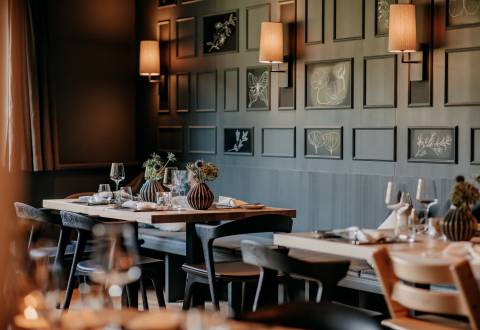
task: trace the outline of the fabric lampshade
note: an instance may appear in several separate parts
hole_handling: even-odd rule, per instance
[[[417,48],[416,31],[416,19],[415,4],[394,4],[390,6],[389,27],[389,47],[388,45],[389,52],[415,52]]]
[[[262,22],[261,25],[260,46],[259,55],[259,63],[283,63],[284,59],[283,50],[283,24],[276,22]]]
[[[145,40],[140,42],[140,75],[144,76],[147,75],[160,75],[160,60],[159,45],[158,41],[154,40]]]

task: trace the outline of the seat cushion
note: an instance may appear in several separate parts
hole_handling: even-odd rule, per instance
[[[456,320],[450,319],[443,317],[431,315],[424,315],[414,318],[410,318],[406,317],[402,318],[383,320],[381,324],[391,329],[398,330],[447,330],[466,329],[470,329],[469,323],[461,322]]]
[[[215,277],[222,279],[254,279],[258,278],[260,272],[258,267],[251,265],[239,261],[237,262],[229,262],[215,263]],[[207,277],[207,272],[205,264],[196,264],[192,265],[188,264],[183,264],[182,269],[188,273],[192,273],[196,275]]]

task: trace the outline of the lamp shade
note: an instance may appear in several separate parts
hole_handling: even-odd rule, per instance
[[[158,41],[154,40],[145,40],[140,42],[140,75],[160,75],[160,60],[159,45]]]
[[[284,59],[283,50],[283,24],[276,22],[262,22],[261,25],[260,46],[259,55],[259,63],[283,63]]]
[[[393,4],[390,6],[389,27],[389,52],[415,52],[417,48],[416,33],[416,21],[415,4]]]

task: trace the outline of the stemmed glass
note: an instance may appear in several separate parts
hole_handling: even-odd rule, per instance
[[[432,206],[438,204],[437,192],[436,185],[434,180],[419,179],[417,185],[416,199],[423,207],[425,211],[424,216],[424,224],[427,225],[427,234],[431,236],[435,236],[436,234],[435,229],[429,221],[428,222],[429,217],[429,213]]]
[[[112,200],[113,194],[111,191],[110,185],[108,184],[100,184],[98,190],[98,194],[100,198],[105,199],[106,199],[109,204]]]
[[[177,170],[177,168],[175,167],[166,167],[165,170],[163,180],[163,184],[167,187],[168,187],[171,192],[173,192],[175,185],[175,173]]]
[[[119,183],[125,179],[125,175],[124,164],[122,163],[111,163],[110,179],[116,183],[116,189],[118,192],[119,187]]]
[[[93,264],[96,270],[91,276],[92,281],[103,285],[108,294],[110,307],[114,309],[121,309],[121,299],[124,286],[130,283],[137,281],[141,275],[141,270],[139,266],[139,258],[137,250],[137,241],[134,228],[129,224],[98,224],[93,228],[93,232],[95,240],[95,247],[93,259]],[[109,329],[120,329],[118,320],[114,316],[110,321]]]

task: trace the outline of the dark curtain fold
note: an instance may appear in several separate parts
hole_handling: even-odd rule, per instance
[[[9,74],[9,94],[7,132],[7,141],[4,155],[4,159],[10,170],[20,169],[28,171],[42,171],[54,169],[54,155],[53,150],[51,105],[49,90],[48,49],[48,27],[46,5],[46,1],[30,0],[9,0],[9,54],[8,58]]]

